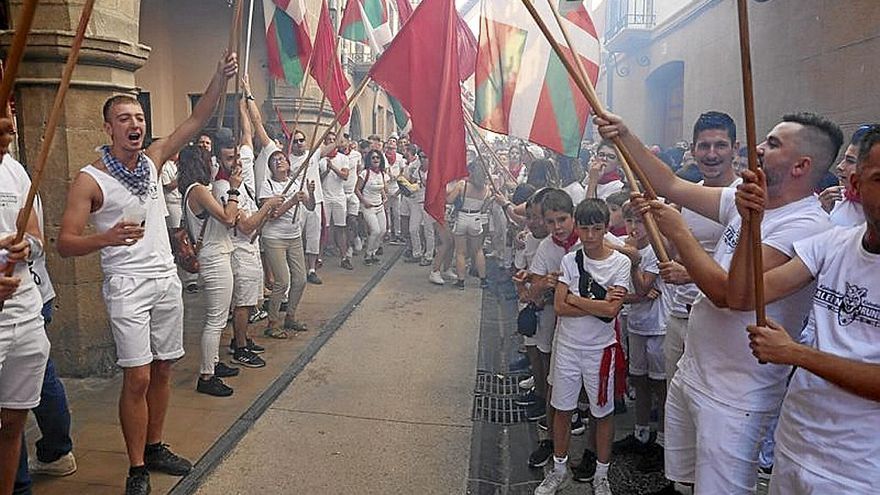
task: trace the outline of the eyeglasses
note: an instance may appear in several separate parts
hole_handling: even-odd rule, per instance
[[[293,139],[292,142],[296,144],[302,144],[305,142],[305,138],[300,138],[298,139]]]
[[[613,153],[606,153],[600,152],[596,154],[597,158],[605,160],[617,160],[617,155]]]

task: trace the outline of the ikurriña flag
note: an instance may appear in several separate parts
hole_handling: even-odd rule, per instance
[[[310,69],[310,73],[322,91],[335,113],[343,112],[340,118],[340,124],[344,125],[348,123],[350,116],[350,112],[346,105],[346,91],[350,88],[350,84],[345,75],[337,51],[337,40],[330,16],[326,0],[322,0],[321,12],[315,37],[313,59]]]
[[[298,86],[302,83],[312,50],[312,46],[309,38],[307,25],[304,16],[305,10],[302,0],[263,0],[266,30],[266,37],[269,71],[275,78],[286,80],[290,85]]]
[[[577,156],[589,113],[589,105],[534,21],[519,0],[483,0],[475,86],[476,98],[474,120],[479,126],[492,131],[518,137],[542,145],[567,156]],[[560,10],[576,51],[594,85],[598,77],[600,46],[595,27],[582,2],[562,2],[566,5]],[[532,2],[568,57],[571,53],[548,3],[542,0]]]
[[[446,183],[467,176],[464,121],[459,80],[457,14],[454,0],[423,0],[408,21],[372,68],[369,75],[390,94],[396,97],[412,117],[412,141],[424,149],[429,158],[425,206],[426,211],[439,222],[443,223],[446,198]]]
[[[349,40],[369,45],[377,53],[381,53],[384,48],[392,39],[390,20],[386,0],[348,0],[340,24],[340,36]]]

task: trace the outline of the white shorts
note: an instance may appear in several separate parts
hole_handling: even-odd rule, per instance
[[[233,284],[232,307],[247,307],[256,306],[263,294],[263,269],[260,256],[255,245],[250,249],[236,246],[231,256],[231,264],[233,276]]]
[[[629,373],[634,376],[643,376],[647,375],[651,380],[666,380],[665,369],[664,344],[665,335],[646,336],[635,334],[630,332],[628,336],[629,348]]]
[[[678,373],[669,385],[666,402],[665,423],[665,473],[668,479],[682,483],[695,483],[695,495],[721,494],[740,495],[753,495],[756,490],[759,448],[766,430],[773,417],[773,413],[741,410],[721,403],[687,385]]]
[[[360,212],[360,201],[354,193],[350,193],[352,194],[347,195],[347,206],[346,208],[348,216],[358,216]]]
[[[324,201],[325,225],[328,226],[345,227],[347,220],[347,202],[336,202]]]
[[[537,330],[533,338],[538,350],[546,354],[552,353],[553,343],[556,325],[556,320],[555,311],[549,310],[543,310],[538,313],[538,321]]]
[[[116,275],[105,278],[103,286],[103,295],[109,316],[111,329],[116,346],[117,365],[124,368],[136,367],[148,364],[155,360],[174,360],[184,356],[183,339],[183,312],[182,289],[180,281],[176,275],[163,278],[147,279]]]
[[[462,236],[480,236],[483,232],[483,215],[480,213],[472,213],[458,212],[452,231],[453,235]]]
[[[777,448],[769,489],[769,495],[823,495],[832,494],[867,495],[876,493],[876,487],[856,487],[851,483],[846,483],[834,480],[806,469],[795,462],[783,451]]]
[[[305,223],[303,227],[303,235],[305,242],[305,254],[318,255],[320,252],[320,245],[321,233],[323,228],[322,219],[323,203],[317,203],[313,212],[305,209]]]
[[[552,371],[553,377],[551,404],[555,409],[562,411],[571,411],[577,408],[579,395],[582,387],[586,390],[592,416],[599,419],[614,413],[614,353],[612,347],[598,350],[582,350],[574,349],[565,345],[557,345],[553,353]],[[601,383],[600,371],[603,358],[606,352],[612,353],[606,383]],[[604,404],[599,405],[600,389],[604,387]]]
[[[0,408],[20,410],[29,410],[39,405],[44,373],[49,355],[50,343],[45,333],[43,318],[38,314],[32,319],[18,323],[0,326]]]

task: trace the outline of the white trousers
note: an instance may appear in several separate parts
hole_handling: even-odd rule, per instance
[[[410,210],[410,220],[409,224],[410,236],[412,244],[412,256],[417,257],[424,256],[432,259],[434,255],[435,245],[435,241],[434,228],[435,220],[425,211],[423,203],[412,203]],[[424,227],[424,242],[423,244],[420,232],[420,227]]]
[[[206,375],[213,375],[215,365],[219,360],[219,348],[222,331],[226,328],[228,313],[232,299],[234,282],[231,259],[232,253],[217,254],[199,255],[200,269],[200,281],[205,300],[205,318],[201,341],[201,356],[200,373]]]
[[[381,207],[371,207],[367,208],[362,208],[362,213],[369,232],[367,243],[367,250],[366,254],[369,256],[375,255],[376,251],[387,228],[387,221],[384,209]]]

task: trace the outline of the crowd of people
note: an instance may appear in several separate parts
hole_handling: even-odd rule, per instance
[[[168,136],[145,145],[145,113],[135,98],[123,95],[108,99],[101,113],[110,144],[72,182],[56,245],[63,258],[100,252],[104,297],[123,381],[119,404],[120,423],[130,462],[126,494],[150,493],[149,470],[184,476],[193,466],[162,442],[173,362],[183,356],[183,293],[201,294],[205,310],[196,392],[226,398],[235,392],[223,379],[266,364],[266,349],[248,334],[258,321],[265,339],[284,339],[309,330],[297,311],[306,286],[325,284],[318,272],[331,257],[345,270],[378,264],[386,246],[401,246],[403,261],[424,268],[427,283],[466,289],[471,276],[488,288],[487,257],[514,282],[521,304],[519,328],[531,372],[518,403],[546,434],[529,458],[529,466],[548,468],[536,494],[553,494],[570,480],[592,483],[595,494],[611,494],[607,473],[616,453],[651,452],[662,463],[647,463],[639,469],[663,469],[668,479],[699,494],[754,493],[758,476],[770,476],[770,493],[871,493],[880,483],[880,437],[871,431],[871,418],[880,413],[880,351],[876,269],[880,248],[880,126],[860,126],[835,166],[844,137],[838,125],[821,116],[804,112],[785,116],[757,148],[762,171],[750,172],[731,117],[721,112],[704,112],[693,126],[693,141],[664,150],[644,146],[616,115],[595,121],[603,141],[583,144],[580,158],[568,157],[510,138],[468,144],[468,177],[447,184],[445,221],[432,218],[424,208],[429,156],[405,135],[371,136],[360,141],[330,130],[317,146],[298,128],[288,136],[267,127],[244,76],[238,137],[230,130],[203,131],[229,79],[237,75],[236,56],[225,56],[191,116]],[[23,242],[13,243],[16,219],[30,183],[26,169],[8,153],[15,131],[11,119],[0,119],[0,254],[15,265],[13,276],[0,278],[0,493],[29,493],[28,471],[64,476],[75,471],[66,396],[52,364],[44,326],[50,323],[54,294],[46,268],[40,209],[31,215]],[[768,324],[753,325],[752,236],[760,230]],[[661,199],[635,195],[612,138],[625,144]],[[628,394],[636,401],[633,433],[614,443],[614,407]],[[28,463],[22,431],[29,409],[35,412],[43,437],[37,444],[37,458]],[[590,430],[589,445],[579,464],[569,469],[570,436]],[[185,269],[181,259],[180,231],[196,257],[198,269]],[[221,361],[221,336],[231,321],[230,365]]]

